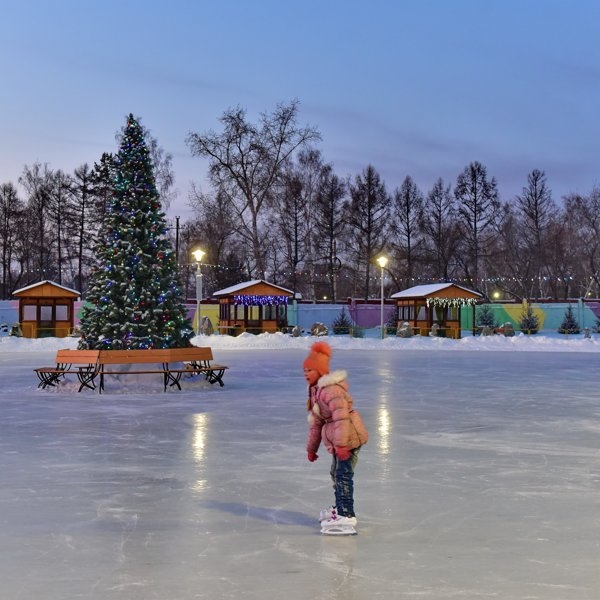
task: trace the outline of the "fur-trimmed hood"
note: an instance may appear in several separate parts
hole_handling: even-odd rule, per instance
[[[324,375],[320,377],[317,383],[317,387],[321,388],[337,384],[341,384],[342,382],[346,381],[347,377],[347,371],[343,370],[337,370],[330,373]]]

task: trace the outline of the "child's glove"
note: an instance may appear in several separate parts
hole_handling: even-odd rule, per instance
[[[317,460],[318,459],[318,455],[314,452],[310,452],[309,450],[308,455],[308,460],[311,462],[313,462]]]
[[[351,455],[351,450],[347,447],[335,447],[335,452],[336,456],[339,460],[344,461],[349,459]]]

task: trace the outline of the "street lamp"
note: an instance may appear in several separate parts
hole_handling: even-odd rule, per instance
[[[384,269],[388,262],[388,258],[384,256],[380,256],[376,261],[381,268],[381,314],[380,318],[381,330],[381,338],[384,339]]]
[[[196,335],[199,335],[200,331],[201,308],[202,294],[202,281],[201,262],[205,253],[202,249],[197,249],[192,252],[197,264],[196,279],[196,288],[197,308],[196,315],[197,319],[196,326]]]

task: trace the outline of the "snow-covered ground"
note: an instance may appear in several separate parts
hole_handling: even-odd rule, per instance
[[[462,339],[456,340],[441,337],[415,336],[406,339],[390,335],[381,340],[374,329],[365,338],[353,338],[349,336],[328,336],[322,337],[334,348],[353,350],[364,349],[406,351],[424,350],[429,351],[443,350],[462,351],[530,351],[555,352],[600,352],[600,334],[593,333],[590,338],[585,338],[583,334],[567,335],[546,332],[542,334],[530,335],[519,333],[512,337],[506,337],[502,335],[482,336],[472,336],[470,332],[462,331]],[[198,336],[191,341],[196,345],[208,345],[215,349],[248,350],[263,349],[307,349],[317,338],[306,335],[295,337],[285,334],[270,334],[254,335],[245,333],[237,336],[220,335]],[[77,338],[54,338],[26,339],[5,335],[0,338],[0,353],[25,352],[52,352],[61,348],[77,348]]]
[[[6,600],[131,600],[246,599],[250,600],[489,599],[597,600],[600,596],[600,405],[598,392],[600,337],[541,336],[387,339],[326,338],[334,348],[332,367],[347,369],[354,398],[370,429],[371,439],[361,453],[355,479],[359,536],[344,538],[320,537],[315,516],[333,498],[325,452],[315,464],[307,463],[304,445],[306,432],[305,385],[300,367],[313,338],[276,335],[195,338],[196,345],[211,345],[217,362],[230,365],[223,388],[187,379],[181,391],[162,392],[161,384],[142,377],[107,384],[108,393],[81,392],[70,382],[58,390],[38,390],[33,367],[52,364],[56,349],[77,346],[74,339],[31,340],[0,337],[0,370],[2,377],[0,436],[0,591]]]

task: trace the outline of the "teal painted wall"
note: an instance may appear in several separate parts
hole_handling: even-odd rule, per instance
[[[576,300],[572,302],[552,303],[530,303],[532,310],[538,318],[540,326],[540,331],[557,331],[563,320],[568,307],[572,306],[573,314],[581,329],[588,328],[595,329],[600,319],[600,302]],[[491,303],[487,305],[492,309],[498,325],[510,322],[515,329],[519,329],[519,323],[525,310],[526,304],[506,303]],[[462,325],[463,329],[471,328],[470,318],[467,323],[464,313]]]

